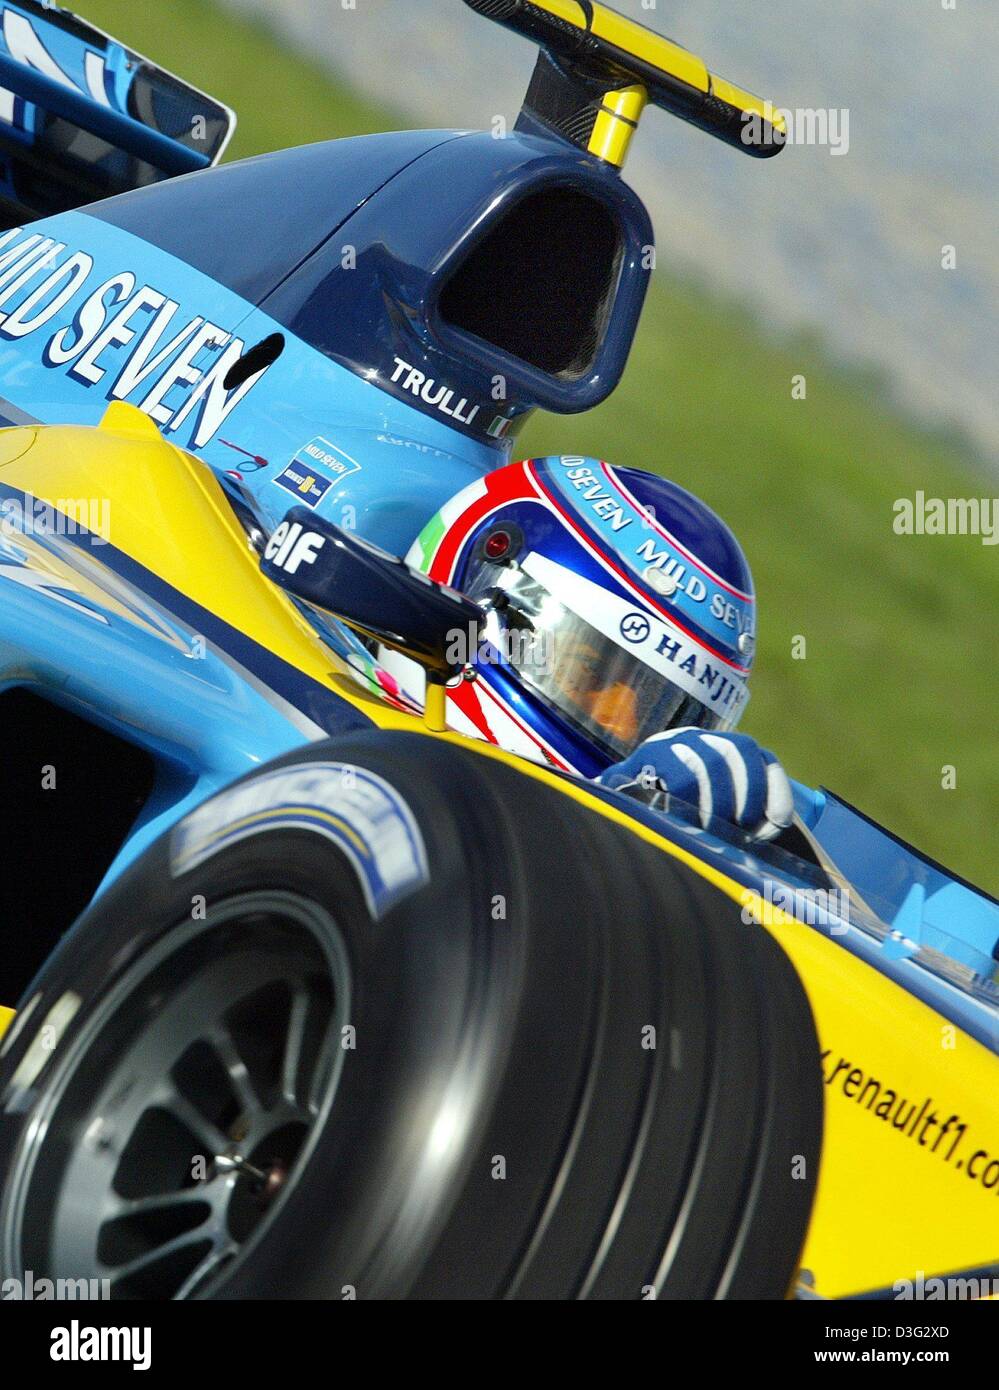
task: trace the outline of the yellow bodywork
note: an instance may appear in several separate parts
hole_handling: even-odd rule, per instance
[[[647,89],[639,84],[606,92],[596,119],[587,150],[597,157],[619,168],[623,166],[632,139],[648,99]]]
[[[746,930],[769,929],[787,952],[804,982],[816,1019],[828,1076],[839,1061],[918,1105],[926,1099],[942,1121],[951,1114],[965,1125],[960,1164],[878,1118],[845,1090],[843,1066],[826,1089],[826,1130],[816,1206],[801,1264],[814,1275],[816,1291],[827,1298],[887,1286],[896,1281],[988,1266],[999,1255],[999,1180],[990,1188],[967,1167],[976,1147],[999,1159],[999,1058],[820,931],[793,919],[776,926],[747,925]],[[112,405],[100,429],[62,426],[0,430],[0,480],[55,506],[64,498],[104,495],[110,499],[110,542],[193,600],[354,705],[378,726],[407,729],[465,745],[472,754],[505,762],[621,825],[685,864],[765,923],[771,921],[763,906],[737,882],[590,793],[583,782],[572,782],[487,744],[429,729],[417,718],[389,707],[360,687],[285,596],[262,576],[255,557],[210,468],[164,441],[155,426],[132,406]],[[12,1014],[2,1009],[0,1031]]]

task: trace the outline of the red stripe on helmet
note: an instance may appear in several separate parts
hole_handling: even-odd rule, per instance
[[[561,770],[571,772],[575,770],[557,754],[517,713],[514,709],[493,690],[484,679],[475,683],[475,690],[491,699],[519,729],[544,755],[546,760]],[[490,733],[491,741],[498,742]]]
[[[473,725],[486,741],[498,746],[498,740],[489,727],[472,682],[462,679],[459,684],[447,688],[447,697]]]
[[[429,576],[440,582],[450,583],[462,548],[472,531],[494,511],[511,502],[523,500],[532,501],[536,499],[524,472],[525,463],[504,466],[485,476],[486,493],[475,499],[446,532],[428,570]]]

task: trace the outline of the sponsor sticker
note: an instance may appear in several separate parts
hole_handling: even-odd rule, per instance
[[[312,508],[316,508],[333,486],[360,469],[361,465],[331,442],[322,437],[316,437],[301,448],[289,464],[273,480],[276,484],[295,496],[299,501]]]
[[[268,370],[267,365],[232,387],[225,387],[231,371],[244,356],[246,344],[230,330],[200,314],[190,316],[175,299],[127,268],[106,277],[89,252],[71,250],[69,244],[17,226],[0,234],[0,316],[3,338],[34,345],[43,365],[90,391],[94,386],[108,401],[132,398],[165,431],[174,432],[189,421],[189,447],[199,449],[212,440],[225,421]]]
[[[357,766],[334,762],[315,762],[282,767],[217,794],[185,817],[171,834],[171,872],[175,878],[195,868],[226,847],[266,831],[294,828],[309,831],[335,844],[352,864],[372,916],[377,919],[430,879],[423,837],[407,803],[384,778]]]
[[[296,497],[300,502],[314,509],[322,500],[333,485],[332,480],[324,477],[314,470],[307,468],[296,462],[292,462],[272,480],[279,486]]]
[[[336,445],[323,437],[317,436],[299,450],[292,463],[304,469],[319,467],[329,474],[338,482],[344,478],[360,470],[361,465]]]
[[[619,627],[621,634],[629,643],[636,644],[642,643],[648,638],[651,631],[651,623],[645,615],[637,612],[630,612],[622,618]]]

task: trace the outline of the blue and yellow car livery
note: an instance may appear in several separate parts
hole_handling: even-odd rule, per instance
[[[830,794],[808,828],[827,878],[855,897],[855,912],[818,898],[815,882],[792,857],[764,859],[749,845],[646,812],[619,797],[428,726],[379,687],[366,652],[344,627],[318,621],[261,574],[252,533],[267,534],[296,503],[401,555],[430,516],[465,484],[509,459],[518,426],[532,408],[580,411],[604,398],[620,378],[645,293],[653,234],[644,207],[620,178],[624,135],[648,96],[731,141],[744,117],[766,118],[766,109],[674,47],[651,46],[601,7],[548,0],[518,10],[537,41],[595,38],[634,69],[594,98],[591,122],[559,129],[558,72],[540,71],[518,129],[506,140],[455,131],[408,133],[306,147],[216,170],[163,178],[202,161],[135,134],[119,51],[66,19],[47,50],[67,80],[42,72],[23,28],[52,18],[41,6],[5,5],[0,83],[30,72],[6,142],[43,137],[42,102],[83,120],[90,105],[95,134],[160,175],[106,202],[13,218],[0,233],[0,577],[0,692],[22,687],[144,749],[156,766],[152,792],[104,875],[107,886],[159,836],[248,771],[304,743],[362,728],[410,729],[514,766],[681,861],[740,905],[748,930],[771,931],[798,969],[818,1023],[826,1097],[826,1128],[817,1202],[801,1264],[823,1297],[862,1296],[916,1276],[995,1270],[999,1241],[999,999],[994,982],[999,906],[908,849]],[[564,302],[537,304],[526,274],[542,246],[561,264]],[[493,303],[477,296],[479,252],[505,266]],[[8,203],[20,199],[16,162],[9,166]]]

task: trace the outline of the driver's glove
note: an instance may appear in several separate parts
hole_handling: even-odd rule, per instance
[[[661,810],[684,810],[670,801],[685,803],[694,809],[703,828],[714,817],[720,817],[749,833],[755,839],[768,840],[791,824],[793,812],[792,790],[786,773],[773,753],[761,747],[749,735],[707,733],[693,727],[676,729],[652,736],[623,760],[609,767],[598,780],[605,786],[631,794]]]

